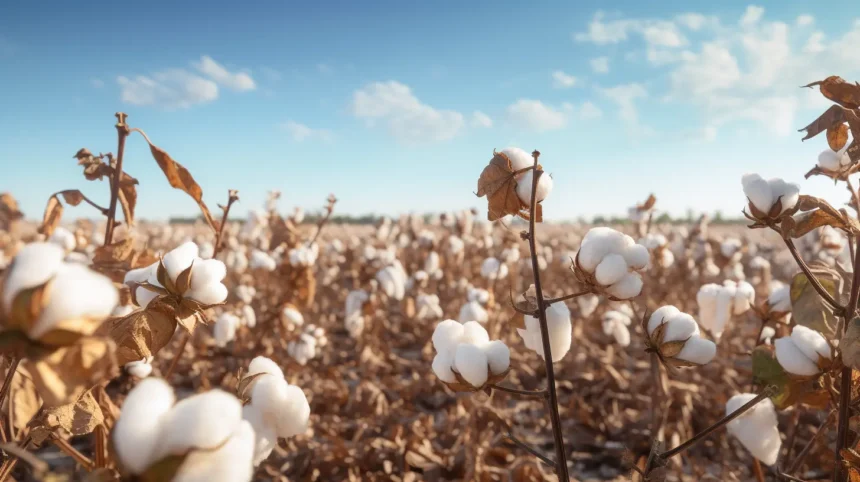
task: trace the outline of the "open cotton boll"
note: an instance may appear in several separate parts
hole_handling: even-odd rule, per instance
[[[241,307],[240,313],[241,315],[240,320],[240,324],[248,327],[252,328],[256,326],[256,314],[253,308],[249,305],[245,305]]]
[[[830,149],[826,149],[820,153],[818,157],[818,166],[822,169],[828,171],[838,171],[842,164],[842,155],[839,153]]]
[[[304,432],[307,428],[310,412],[310,407],[302,390],[298,387],[288,384],[284,379],[273,376],[263,376],[256,379],[251,394],[251,405],[258,409],[267,423],[276,427],[277,436],[284,438],[290,437]]]
[[[291,305],[286,305],[282,310],[282,315],[284,320],[295,326],[302,326],[304,322],[303,316],[296,308]]]
[[[436,376],[442,381],[446,383],[455,383],[457,380],[452,368],[454,364],[455,347],[454,349],[447,349],[442,351],[438,351],[432,362],[432,368]]]
[[[226,300],[228,293],[226,286],[221,282],[226,276],[226,267],[222,261],[215,259],[203,260],[199,258],[195,260],[191,273],[189,288],[182,296],[194,300],[204,305],[212,305],[221,303]]]
[[[629,268],[636,270],[644,269],[648,264],[650,260],[650,255],[648,251],[644,246],[637,244],[631,244],[633,245],[628,245],[623,254],[625,260]],[[629,241],[633,241],[631,237]]]
[[[463,333],[459,343],[465,343],[474,344],[478,346],[481,346],[489,342],[489,336],[487,331],[481,324],[476,321],[469,321],[463,324]]]
[[[681,351],[674,358],[700,365],[706,364],[713,360],[716,354],[716,344],[709,340],[696,336],[691,336],[685,343]]]
[[[402,300],[405,295],[405,287],[406,279],[394,266],[389,266],[377,272],[376,279],[385,294],[389,297],[398,300]]]
[[[448,319],[437,324],[432,335],[432,342],[435,350],[440,353],[454,348],[464,336],[465,330],[464,325],[454,320]]]
[[[755,289],[751,284],[745,281],[739,281],[734,288],[735,292],[733,308],[733,314],[738,315],[742,314],[750,309],[755,299]]]
[[[742,243],[739,239],[735,238],[729,238],[721,242],[720,246],[720,250],[722,255],[727,258],[731,258],[742,247]]]
[[[487,382],[489,375],[489,361],[485,352],[477,345],[470,343],[462,343],[457,346],[454,361],[454,367],[464,380],[475,387],[481,387]]]
[[[532,187],[534,179],[534,170],[529,170],[524,173],[521,178],[517,180],[516,191],[521,202],[526,205],[530,205],[531,201]],[[553,181],[551,176],[547,173],[543,172],[538,179],[537,189],[535,194],[536,202],[541,202],[549,196],[553,186]]]
[[[50,282],[49,296],[46,304],[42,306],[39,316],[28,332],[28,338],[37,339],[55,328],[63,328],[63,322],[67,320],[74,322],[74,331],[84,335],[90,335],[97,329],[101,321],[109,316],[119,301],[118,292],[110,279],[80,264],[63,263],[59,267]],[[76,323],[81,319],[98,320],[89,324]]]
[[[637,296],[640,294],[643,284],[641,276],[639,273],[632,272],[626,274],[620,281],[610,286],[607,290],[610,295],[621,300],[632,298]]]
[[[774,201],[774,197],[769,183],[758,174],[749,173],[742,176],[742,184],[744,193],[749,200],[756,208],[764,213],[768,213]]]
[[[792,330],[790,337],[795,344],[803,353],[809,359],[817,362],[819,356],[830,360],[832,356],[832,350],[830,345],[821,333],[802,325],[796,325]]]
[[[797,345],[791,337],[784,337],[775,340],[774,343],[776,358],[780,365],[788,372],[796,375],[805,376],[813,376],[819,373],[820,370],[817,363],[817,359],[813,360],[806,356],[802,350]]]
[[[486,309],[481,304],[476,301],[468,301],[461,309],[458,318],[461,323],[464,323],[470,321],[476,321],[480,323],[486,323],[489,319],[489,315]]]
[[[190,267],[196,258],[198,258],[199,250],[197,244],[192,241],[188,241],[173,249],[163,256],[162,261],[166,270],[167,274],[171,280],[176,280],[179,275],[185,270]]]
[[[209,242],[204,242],[199,245],[199,257],[202,259],[212,259],[215,253],[215,249],[213,244]]]
[[[241,321],[234,315],[224,312],[217,318],[213,328],[213,334],[217,346],[222,347],[226,346],[231,341],[235,338],[236,331]]]
[[[582,241],[578,254],[578,262],[580,267],[588,272],[593,272],[606,255],[613,253],[622,254],[627,247],[634,244],[632,238],[610,228],[606,227],[597,227],[588,231]]]
[[[591,316],[596,309],[599,303],[599,297],[593,294],[588,294],[583,296],[576,298],[582,316],[587,317]]]
[[[72,251],[76,248],[77,244],[76,236],[68,230],[62,227],[57,227],[48,240],[51,243],[55,244],[63,249],[67,253]]]
[[[178,455],[194,449],[213,449],[225,442],[242,420],[242,405],[236,397],[219,389],[214,389],[190,397],[177,402],[161,422],[166,431],[156,451],[156,461],[168,455]],[[215,419],[219,423],[212,423]]]
[[[772,289],[768,298],[768,304],[771,310],[777,312],[789,312],[792,310],[792,306],[790,296],[790,285],[780,283],[780,284]]]
[[[277,444],[278,438],[274,426],[267,424],[259,410],[250,405],[243,406],[243,419],[250,423],[255,433],[254,450],[254,456],[253,462],[256,467],[267,459]]]
[[[267,253],[260,250],[252,250],[249,261],[249,267],[252,269],[260,269],[264,271],[273,271],[277,268],[277,264],[274,258]]]
[[[505,372],[510,366],[510,351],[506,344],[498,339],[490,342],[482,347],[487,357],[490,371],[494,375],[498,375]]]
[[[255,431],[249,422],[242,420],[224,444],[213,451],[193,451],[187,456],[171,482],[249,482],[253,479],[254,469],[253,463],[255,451]]]
[[[776,330],[772,327],[766,326],[762,329],[759,341],[765,344],[771,344],[772,339],[776,334]]]
[[[627,262],[623,256],[619,254],[612,254],[605,256],[595,269],[595,276],[599,284],[608,286],[621,281],[628,272]]]
[[[137,361],[130,362],[124,366],[125,370],[134,377],[142,379],[148,377],[152,372],[153,368],[151,364],[153,357],[149,356]]]
[[[503,264],[495,257],[488,257],[482,262],[481,269],[481,276],[487,279],[491,279],[491,280],[504,278],[507,274],[507,266]]]
[[[781,179],[775,178],[769,180],[774,202],[778,199],[781,201],[782,213],[794,207],[798,203],[800,194],[800,186],[793,183],[788,183]]]
[[[162,420],[174,404],[175,398],[173,390],[163,379],[147,378],[139,383],[130,391],[123,404],[121,413],[113,428],[112,435],[113,446],[118,457],[125,468],[133,474],[140,474],[155,461],[153,457],[160,442],[159,437]]]
[[[572,338],[572,328],[569,308],[562,302],[556,302],[547,307],[546,312],[547,324],[552,361],[557,362],[561,360],[570,349]],[[535,317],[528,315],[524,315],[525,329],[516,329],[523,339],[526,347],[534,351],[540,356],[545,359],[542,341],[539,320]]]
[[[774,406],[770,398],[766,398],[749,410],[727,424],[727,431],[738,439],[745,448],[757,459],[770,467],[775,464],[781,448],[781,440],[778,428],[778,420]],[[733,396],[726,404],[726,415],[733,413],[755,398],[755,394],[748,393]]]
[[[236,287],[234,291],[237,297],[244,303],[248,304],[252,302],[256,294],[256,290],[254,287],[247,285],[241,285]]]
[[[628,327],[632,321],[626,314],[616,311],[609,311],[604,314],[602,320],[602,325],[604,334],[612,336],[620,346],[625,347],[630,345],[630,335]]]
[[[263,373],[269,374],[278,379],[284,379],[284,374],[280,367],[271,359],[263,356],[257,356],[249,362],[248,371],[243,377],[248,377]]]
[[[509,147],[502,149],[501,153],[505,155],[510,161],[512,170],[516,172],[517,171],[534,166],[534,159],[531,154],[520,148],[516,147]],[[518,175],[522,176],[523,174]]]
[[[21,291],[37,287],[49,281],[56,273],[62,264],[65,254],[62,248],[54,244],[41,242],[26,244],[17,254],[13,260],[11,266],[5,274],[2,293],[3,310],[7,312],[10,310],[12,301]]]
[[[663,323],[668,321],[681,313],[679,309],[672,305],[665,305],[654,311],[649,318],[649,321],[646,328],[648,335],[651,335],[655,329]]]

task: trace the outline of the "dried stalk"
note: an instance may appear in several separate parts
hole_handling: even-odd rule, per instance
[[[842,482],[847,480],[848,473],[844,468],[842,451],[848,444],[848,439],[852,382],[852,367],[842,367],[841,374],[839,412],[837,426],[837,435],[835,453],[835,465],[833,482]],[[843,313],[843,330],[847,329],[848,324],[855,314],[860,293],[860,243],[856,243],[858,252],[855,252],[855,263],[853,269],[853,277],[848,304]],[[841,336],[844,332],[836,335]]]
[[[534,151],[532,155],[534,160],[533,168],[534,172],[531,193],[528,240],[538,307],[538,313],[547,378],[548,402],[556,455],[555,469],[558,479],[565,482],[569,480],[563,434],[559,415],[553,363],[546,313],[546,306],[541,285],[539,265],[537,255],[535,226],[536,200],[538,181],[543,171],[538,169],[539,151]]]
[[[127,114],[117,111],[116,116],[118,120],[116,126],[118,137],[118,147],[117,151],[116,164],[111,182],[111,197],[107,217],[108,215],[105,236],[105,245],[110,245],[112,241],[115,224],[116,211],[119,194],[120,185],[122,177],[125,142],[130,132],[126,122]]]
[[[17,357],[14,357],[11,362],[10,366],[7,372],[2,388],[0,388],[0,407],[3,403],[10,390],[12,380],[16,372],[21,359]]]

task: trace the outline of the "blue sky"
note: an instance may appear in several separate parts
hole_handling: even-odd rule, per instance
[[[662,2],[658,5],[632,2],[532,2],[185,2],[151,1],[143,3],[88,2],[72,6],[67,2],[5,2],[0,11],[0,191],[12,191],[29,218],[38,218],[50,193],[75,187],[107,205],[107,185],[84,180],[71,155],[84,146],[95,152],[116,151],[113,113],[120,110],[198,178],[210,207],[224,200],[228,187],[241,191],[237,213],[261,205],[268,189],[282,190],[282,207],[320,208],[330,191],[342,200],[337,211],[354,214],[452,210],[485,204],[473,196],[478,176],[495,149],[513,145],[542,151],[542,165],[554,176],[555,188],[544,209],[549,220],[620,213],[654,191],[660,209],[681,215],[688,209],[738,213],[744,204],[739,177],[749,170],[800,182],[804,191],[840,202],[843,194],[823,179],[802,180],[826,144],[822,138],[802,143],[797,132],[829,105],[816,93],[796,87],[834,73],[851,80],[860,79],[860,13],[852,2]],[[168,186],[140,137],[130,138],[125,169],[140,180],[138,217],[155,218],[197,214],[193,201]]]

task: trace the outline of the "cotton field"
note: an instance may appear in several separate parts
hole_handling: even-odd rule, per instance
[[[856,315],[860,286],[860,199],[851,176],[860,167],[860,85],[832,77],[812,85],[835,104],[804,130],[824,149],[806,176],[825,176],[847,187],[845,199],[827,200],[805,195],[803,186],[755,173],[737,173],[746,197],[736,200],[748,223],[712,226],[706,216],[691,225],[656,222],[660,193],[630,203],[629,222],[607,226],[551,222],[542,211],[566,181],[547,174],[556,160],[516,147],[488,149],[486,159],[473,159],[478,208],[431,216],[406,215],[365,226],[333,223],[338,197],[320,199],[321,215],[310,218],[272,192],[242,220],[230,215],[242,192],[210,193],[155,140],[117,113],[118,151],[97,155],[85,147],[74,154],[90,186],[110,193],[110,205],[99,206],[77,188],[49,194],[41,223],[24,219],[12,190],[0,196],[0,352],[3,356],[0,481],[419,481],[663,480],[670,481],[860,480],[857,421],[860,320]],[[186,193],[202,214],[195,223],[151,223],[136,219],[138,171],[158,166],[171,186]],[[125,142],[147,142],[153,160],[122,159]],[[220,197],[217,212],[206,203]]]

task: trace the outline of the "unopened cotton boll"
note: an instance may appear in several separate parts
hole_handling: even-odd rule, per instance
[[[550,348],[553,362],[559,362],[570,349],[572,338],[572,328],[569,308],[562,302],[556,302],[548,306],[546,310],[547,326],[550,344]],[[541,357],[545,358],[540,329],[540,323],[538,318],[528,315],[524,315],[525,329],[516,329],[524,342],[526,348],[533,350]]]
[[[781,366],[789,373],[802,376],[814,376],[821,372],[819,365],[821,360],[832,360],[832,349],[830,345],[821,333],[801,325],[795,325],[790,336],[776,339],[774,343],[776,357]]]
[[[530,170],[525,172],[521,178],[517,180],[516,191],[521,202],[526,205],[530,205],[531,201],[532,188],[534,177],[534,170]],[[541,202],[549,196],[553,186],[553,181],[551,176],[544,171],[539,177],[535,194],[536,202]]]
[[[747,411],[727,424],[727,431],[738,439],[745,448],[757,459],[766,465],[770,466],[776,463],[781,447],[781,440],[778,428],[778,420],[774,406],[770,398],[766,398]],[[733,413],[755,398],[755,394],[748,393],[733,396],[726,404],[726,415]]]

